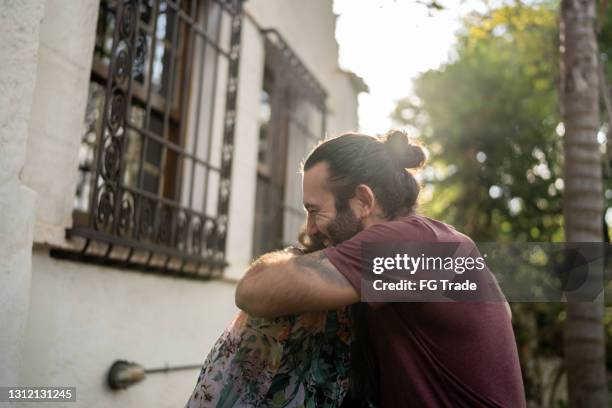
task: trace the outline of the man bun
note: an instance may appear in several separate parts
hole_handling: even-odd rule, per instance
[[[395,130],[391,130],[382,136],[389,155],[391,159],[398,167],[411,169],[420,167],[426,162],[426,156],[424,150],[419,145],[410,143],[407,133],[403,131]]]

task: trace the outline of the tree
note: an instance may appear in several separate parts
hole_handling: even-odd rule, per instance
[[[466,17],[464,30],[459,36],[456,54],[452,61],[439,69],[426,72],[414,81],[415,98],[407,98],[398,104],[393,118],[401,124],[414,127],[430,153],[430,167],[425,172],[426,193],[432,190],[433,198],[421,208],[429,214],[458,226],[474,239],[512,242],[533,240],[550,241],[562,239],[561,194],[563,187],[560,164],[561,146],[555,130],[560,121],[557,103],[558,47],[557,11],[553,3],[535,6],[514,5],[497,8],[486,14],[472,14]]]
[[[532,7],[518,5],[502,7],[486,15],[472,14],[466,18],[464,31],[460,36],[455,59],[438,70],[428,71],[415,80],[414,89],[417,100],[407,99],[398,104],[394,117],[400,123],[414,126],[430,152],[431,166],[425,173],[426,181],[433,189],[433,199],[423,209],[430,214],[462,228],[464,232],[478,240],[499,240],[511,242],[534,240],[548,241],[561,239],[560,193],[563,188],[559,163],[561,151],[555,129],[559,123],[556,82],[558,57],[556,11],[552,5]]]
[[[565,187],[563,207],[566,241],[571,242],[600,242],[603,237],[602,222],[603,204],[601,162],[601,154],[597,136],[600,127],[599,108],[598,46],[595,34],[596,0],[563,0],[561,4],[561,89],[562,115],[565,126],[564,144],[565,170]],[[565,357],[568,375],[568,398],[570,407],[607,407],[607,387],[605,365],[605,337],[603,327],[603,302],[579,303],[567,303],[567,316],[565,324]]]

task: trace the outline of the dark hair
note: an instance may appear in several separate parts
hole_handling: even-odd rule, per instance
[[[420,188],[414,177],[408,169],[421,167],[427,158],[421,146],[410,143],[405,132],[393,130],[379,137],[355,133],[346,133],[321,143],[313,150],[304,163],[303,168],[305,172],[320,162],[328,163],[330,175],[328,187],[334,196],[337,213],[348,209],[348,200],[354,196],[356,187],[360,184],[369,185],[388,220],[400,215],[407,215],[414,212]],[[350,391],[343,402],[343,407],[367,407],[371,404],[377,405],[379,396],[378,361],[370,336],[367,322],[368,304],[358,303],[350,307],[352,324],[351,361],[351,380]]]
[[[405,132],[393,130],[379,137],[355,133],[346,133],[321,143],[314,149],[304,162],[303,169],[307,171],[318,163],[324,162],[328,164],[330,173],[329,188],[335,198],[336,210],[340,212],[348,207],[348,200],[354,196],[356,187],[360,184],[368,185],[373,191],[387,219],[391,219],[399,215],[406,215],[414,211],[420,188],[414,177],[408,169],[421,167],[426,159],[423,149],[418,145],[410,143]]]

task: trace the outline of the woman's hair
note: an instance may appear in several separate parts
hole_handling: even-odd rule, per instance
[[[420,189],[419,185],[409,170],[421,167],[427,159],[423,150],[419,145],[410,142],[405,131],[392,130],[378,137],[355,133],[347,133],[320,143],[305,160],[302,170],[306,171],[321,162],[328,163],[330,175],[328,187],[335,197],[336,210],[339,212],[347,208],[349,199],[353,197],[356,187],[360,184],[368,185],[373,191],[386,219],[392,219],[400,215],[407,215],[414,211]]]
[[[322,241],[316,237],[311,237],[306,234],[306,227],[307,226],[303,225],[299,233],[298,237],[298,241],[304,254],[306,254],[321,250],[326,247],[323,241]]]

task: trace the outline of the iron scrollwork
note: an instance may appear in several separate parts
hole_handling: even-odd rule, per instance
[[[142,34],[140,24],[158,13],[161,0],[154,0],[143,5],[140,0],[108,0],[104,7],[112,9],[115,17],[104,103],[96,145],[96,155],[91,184],[92,190],[88,225],[77,225],[67,233],[108,244],[107,258],[114,246],[130,247],[129,262],[134,251],[147,251],[149,261],[157,254],[167,258],[162,269],[170,267],[172,258],[180,260],[181,270],[172,272],[187,273],[182,269],[189,263],[197,266],[189,273],[202,277],[199,266],[204,265],[210,270],[222,271],[225,261],[225,252],[231,183],[231,172],[234,141],[242,17],[242,0],[212,0],[230,19],[229,48],[217,56],[228,59],[228,71],[221,142],[221,159],[218,167],[210,166],[209,171],[218,171],[219,179],[216,215],[207,214],[205,209],[195,209],[181,201],[180,194],[170,195],[163,190],[163,176],[158,181],[160,187],[157,195],[147,191],[140,184],[133,186],[125,181],[126,156],[131,134],[141,135],[145,141],[139,165],[144,167],[146,159],[146,140],[164,145],[166,150],[170,151],[170,145],[176,146],[178,142],[167,140],[167,131],[161,132],[149,127],[133,123],[130,115],[135,103],[134,91],[135,81],[141,81],[143,73],[150,76],[153,69],[153,47]],[[194,11],[203,4],[196,0],[164,2],[166,15],[165,28],[177,30],[180,24],[188,29],[190,39],[198,30]],[[191,59],[182,67],[170,68],[170,83],[179,83],[176,72],[194,68]],[[179,150],[174,159],[189,156],[188,152]],[[171,67],[175,66],[175,50],[170,50]],[[139,106],[151,106],[151,100],[139,100]],[[174,179],[172,184],[181,183],[181,179]],[[173,95],[166,95],[168,100],[172,103]],[[181,134],[178,144],[185,138]],[[181,132],[188,127],[183,124]],[[202,159],[191,157],[195,161]]]

